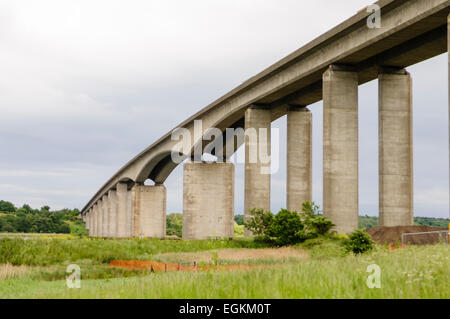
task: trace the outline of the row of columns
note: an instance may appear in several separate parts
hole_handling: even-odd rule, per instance
[[[129,189],[127,183],[119,183],[114,190],[111,190],[92,206],[84,217],[90,236],[99,237],[115,237],[119,238],[136,237],[145,237],[164,238],[166,230],[166,188],[162,185],[148,186],[140,185],[136,185]]]
[[[332,220],[338,233],[350,233],[358,227],[358,73],[351,70],[332,65],[323,76],[323,215]],[[410,75],[404,70],[383,70],[379,76],[379,204],[380,224],[384,226],[413,225],[412,111],[412,83]],[[183,239],[221,238],[233,236],[234,214],[234,165],[230,163],[213,163],[189,162],[184,164],[183,195]],[[148,186],[136,185],[129,189],[127,184],[120,183],[89,210],[86,217],[90,235],[102,237],[151,237],[164,238],[166,230],[166,188],[162,185]],[[271,110],[260,106],[247,108],[245,115],[245,130],[253,129],[260,134],[263,129],[266,133],[266,138],[251,139],[249,135],[245,135],[245,186],[244,219],[248,221],[251,208],[270,210],[270,191],[271,185],[270,164],[270,136],[272,116]],[[287,117],[287,209],[301,212],[303,202],[312,201],[312,113],[304,106],[289,106]],[[246,236],[252,235],[246,230]]]
[[[336,224],[335,230],[339,233],[349,233],[358,228],[358,208],[359,204],[358,177],[358,78],[357,72],[335,66],[331,66],[323,75],[323,214]],[[381,70],[379,78],[379,207],[380,225],[386,226],[413,225],[413,172],[412,131],[412,82],[410,74],[404,70]],[[287,117],[287,209],[301,212],[303,202],[312,201],[312,115],[306,107],[298,106],[290,106]],[[254,208],[270,209],[270,175],[261,173],[262,169],[267,163],[247,163],[245,167],[245,220],[249,220],[249,209]],[[271,111],[256,107],[247,109],[245,121],[246,128],[271,128]],[[246,159],[252,147],[251,143],[246,143]],[[268,145],[261,145],[270,155],[270,141]]]

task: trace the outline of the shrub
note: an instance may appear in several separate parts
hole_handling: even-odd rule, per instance
[[[284,209],[282,209],[273,219],[269,227],[269,236],[273,239],[276,244],[282,246],[295,244],[300,242],[305,239],[304,232],[303,233],[304,226],[298,213],[294,211],[294,212]]]
[[[244,225],[240,225],[236,222],[234,222],[234,237],[243,237],[244,235]]]
[[[308,225],[319,235],[324,235],[330,231],[335,225],[332,221],[322,216],[315,216],[308,221]]]
[[[166,234],[170,236],[177,236],[181,238],[182,236],[182,226],[183,218],[181,213],[175,213],[167,215],[166,222]]]
[[[266,213],[263,209],[258,208],[250,210],[250,216],[249,220],[245,221],[245,227],[250,231],[257,237],[260,237],[261,239],[268,240],[270,236],[269,233],[269,229],[274,217],[270,211],[266,211]]]
[[[327,234],[334,225],[331,221],[319,215],[319,207],[312,202],[303,203],[302,214],[284,209],[274,216],[270,211],[265,211],[262,209],[252,209],[250,213],[251,218],[244,224],[255,236],[255,240],[280,246],[291,245],[303,242],[307,239],[315,238]]]
[[[305,234],[307,238],[316,238],[317,236],[324,235],[330,231],[335,225],[332,221],[320,215],[321,214],[320,209],[314,202],[303,202],[302,205],[302,209],[301,218],[306,227],[305,228]]]
[[[371,237],[365,230],[366,229],[361,229],[353,232],[348,235],[348,239],[345,242],[345,246],[346,252],[352,252],[355,254],[361,254],[369,251],[373,249],[374,249],[375,245]]]

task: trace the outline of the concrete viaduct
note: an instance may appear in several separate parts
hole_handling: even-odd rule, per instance
[[[369,27],[367,22],[373,12],[363,9],[349,19],[250,79],[179,125],[193,133],[196,120],[202,120],[203,127],[199,138],[193,137],[192,145],[204,152],[203,135],[211,128],[218,128],[223,132],[228,128],[266,128],[270,132],[271,122],[287,114],[287,209],[300,211],[301,203],[312,199],[311,116],[307,106],[323,99],[323,214],[334,222],[339,233],[351,232],[358,227],[358,85],[377,79],[379,83],[379,211],[381,226],[413,225],[412,80],[407,67],[448,51],[448,39],[450,0],[381,0],[376,3],[381,9],[381,28]],[[92,237],[164,237],[166,220],[166,189],[163,183],[178,164],[173,161],[171,155],[179,142],[173,139],[170,131],[130,161],[105,183],[80,212]],[[194,239],[232,237],[234,208],[234,165],[229,162],[207,164],[189,154],[182,154],[191,161],[184,162],[183,227],[183,238]],[[252,146],[248,139],[234,139],[224,142],[235,151],[245,140],[246,148],[245,183],[245,219],[250,208],[270,209],[270,174],[262,174],[261,168],[268,163],[248,162],[249,150]],[[143,185],[149,179],[155,182],[154,186]],[[270,137],[267,144],[260,146],[270,150]]]

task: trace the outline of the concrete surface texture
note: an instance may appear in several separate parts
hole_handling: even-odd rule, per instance
[[[257,133],[252,135],[246,134],[245,139],[245,187],[244,210],[244,220],[247,221],[250,217],[249,213],[251,209],[257,208],[261,208],[265,210],[270,210],[270,190],[271,184],[270,165],[270,161],[259,155],[264,154],[271,155],[271,111],[266,109],[252,107],[246,110],[245,117],[245,131]],[[266,138],[260,134],[262,129],[267,132]],[[246,229],[244,234],[248,236],[252,234]]]
[[[291,107],[287,115],[287,209],[299,212],[302,210],[302,202],[312,202],[312,113],[305,107]]]
[[[128,197],[130,196],[128,191],[128,187],[126,183],[119,183],[117,186],[116,193],[117,227],[117,237],[123,238],[125,237],[129,237],[133,234],[128,230],[127,225],[127,219]]]
[[[166,234],[166,188],[162,185],[150,186],[138,185],[133,187],[132,193],[133,197],[134,225],[134,236],[138,237],[155,238],[164,238]]]
[[[109,237],[109,214],[108,199],[108,195],[104,195],[102,199],[102,213],[103,217],[102,222],[102,236],[105,237]]]
[[[348,233],[358,229],[358,77],[357,73],[349,71],[340,71],[331,66],[323,75],[323,102],[324,106],[323,115],[323,208],[324,216],[332,220],[336,225],[335,230],[339,233]]]
[[[403,70],[402,74],[380,74],[379,79],[379,214],[381,226],[410,226],[414,224],[413,203],[413,168],[412,93],[412,81],[410,75]]]
[[[117,225],[118,225],[117,220],[118,216],[117,215],[117,205],[116,190],[110,190],[108,194],[108,204],[109,218],[109,222],[108,229],[109,237],[117,237],[118,232]]]
[[[233,237],[234,231],[234,165],[230,163],[206,163],[188,162],[184,164],[183,189],[183,228],[182,233],[183,239],[229,238]]]

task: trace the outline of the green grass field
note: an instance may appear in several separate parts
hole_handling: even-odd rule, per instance
[[[410,247],[390,251],[384,247],[379,247],[374,251],[361,256],[345,255],[338,241],[330,240],[315,246],[302,245],[278,250],[265,248],[249,239],[212,241],[132,240],[107,240],[82,238],[67,236],[58,238],[38,237],[25,240],[20,238],[0,238],[0,298],[450,298],[450,247],[445,245]],[[209,263],[214,260],[222,264],[245,264],[258,265],[262,267],[235,271],[172,272],[152,273],[148,271],[112,268],[107,265],[113,259],[156,260],[170,262],[178,258],[182,260]],[[81,267],[81,289],[69,289],[66,285],[66,266],[73,262]],[[368,277],[367,266],[376,263],[381,269],[381,288],[368,289],[366,282]]]

